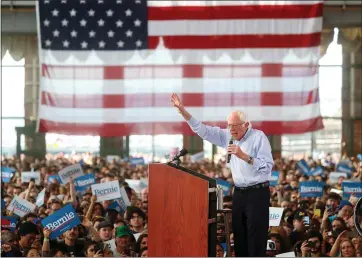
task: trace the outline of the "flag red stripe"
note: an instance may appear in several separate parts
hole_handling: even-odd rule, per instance
[[[295,77],[314,76],[318,71],[318,65],[301,65],[273,64],[251,65],[163,65],[123,66],[58,66],[42,64],[42,76],[54,79],[72,79],[107,80],[159,78],[223,78],[262,77]]]
[[[315,33],[304,34],[274,35],[222,35],[198,36],[194,35],[184,36],[163,36],[162,38],[164,46],[169,49],[220,49],[243,48],[302,48],[320,46],[321,36],[320,31]],[[148,49],[155,49],[159,46],[160,40],[160,36],[148,36]]]
[[[302,106],[318,102],[318,89],[307,92],[263,92],[259,93],[255,92],[233,93],[231,92],[223,93],[187,93],[179,94],[185,106],[190,107],[214,107],[237,106]],[[42,92],[41,104],[53,107],[62,108],[123,108],[166,107],[170,106],[170,93],[141,94],[97,95],[62,95],[46,92]]]
[[[294,19],[311,18],[323,16],[323,3],[311,5],[257,5],[223,6],[181,6],[159,7],[148,7],[148,16],[149,20],[207,20],[230,19]]]
[[[103,124],[87,124],[65,123],[61,123],[40,119],[39,131],[43,133],[49,132],[72,135],[98,135],[103,137],[122,136],[138,134],[139,135],[172,134],[194,135],[194,134],[186,122],[140,123],[118,124],[113,124],[109,123]],[[253,122],[253,127],[261,130],[268,135],[293,134],[298,134],[323,129],[322,117],[314,118],[302,121],[291,121],[285,122],[281,121],[265,122]],[[213,125],[225,128],[226,124],[226,120],[222,122],[214,123],[204,123],[206,124]]]

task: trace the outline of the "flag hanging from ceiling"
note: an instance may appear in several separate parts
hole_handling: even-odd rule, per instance
[[[318,61],[320,57],[320,45],[323,11],[323,1],[164,1],[126,0],[38,0],[37,17],[39,32],[39,52],[41,72],[38,125],[38,131],[77,135],[121,136],[135,134],[192,134],[191,130],[171,104],[170,97],[173,92],[179,95],[187,109],[193,116],[207,124],[226,127],[226,117],[234,109],[245,111],[255,127],[261,129],[267,134],[296,134],[318,130],[323,128],[319,102],[318,83]]]

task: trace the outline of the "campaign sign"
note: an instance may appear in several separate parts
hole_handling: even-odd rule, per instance
[[[310,168],[306,161],[304,159],[302,160],[298,161],[296,165],[298,169],[299,170],[305,175],[309,175],[310,169]]]
[[[39,207],[43,205],[44,203],[45,191],[45,187],[38,195],[36,201],[36,206]]]
[[[82,176],[78,177],[74,180],[75,188],[76,191],[79,192],[83,192],[87,190],[91,185],[96,183],[95,175],[92,173],[90,174],[86,174]]]
[[[316,181],[308,181],[304,182],[301,182],[299,188],[300,196],[303,197],[322,197],[323,193],[323,191],[324,183]]]
[[[351,168],[348,164],[344,163],[338,163],[336,169],[337,172],[342,172],[347,174],[348,175],[352,175],[353,170],[352,167]]]
[[[13,216],[2,216],[1,219],[1,227],[5,229],[9,229],[9,230],[14,232],[15,231],[18,218],[19,217]]]
[[[123,200],[121,199],[117,199],[111,203],[108,207],[107,209],[111,209],[115,210],[119,213],[123,213],[126,212],[126,208],[124,206],[126,205],[122,205]]]
[[[115,181],[108,182],[96,184],[94,184],[91,186],[93,195],[95,195],[97,196],[97,200],[98,202],[108,200],[112,200],[120,198],[121,196],[120,188],[119,183],[116,179]]]
[[[23,199],[18,196],[15,196],[12,200],[7,208],[7,210],[11,211],[13,210],[14,214],[19,215],[17,216],[23,217],[27,214],[34,211],[36,207],[35,205]]]
[[[332,184],[338,183],[337,182],[340,176],[341,177],[347,178],[347,174],[346,173],[336,172],[331,172],[329,175],[329,183]]]
[[[269,207],[269,226],[279,226],[280,224],[281,219],[284,209],[284,208],[273,207]]]
[[[217,186],[221,187],[223,190],[223,192],[224,196],[228,196],[231,195],[231,190],[232,184],[224,180],[217,178],[216,180]]]
[[[144,181],[138,180],[126,179],[125,181],[129,186],[131,188],[137,193],[141,193],[141,192],[143,189],[148,187],[148,184],[145,184]]]
[[[6,204],[4,200],[5,199],[1,199],[1,211],[5,209],[6,208]]]
[[[1,177],[3,182],[5,183],[9,183],[13,175],[14,170],[8,167],[1,167]]]
[[[120,191],[121,193],[121,198],[117,199],[118,204],[119,204],[122,209],[122,210],[126,210],[128,206],[132,205],[131,204],[127,194],[124,187],[121,187]]]
[[[80,164],[76,164],[67,167],[58,172],[58,174],[62,182],[62,184],[66,184],[70,182],[70,178],[76,179],[84,174],[82,168]]]
[[[344,199],[348,199],[352,193],[353,194],[357,197],[362,197],[362,183],[360,182],[342,182],[343,197]]]
[[[58,183],[60,184],[62,182],[59,176],[60,175],[49,175],[48,178],[48,183]]]
[[[48,228],[52,231],[50,235],[50,239],[52,239],[56,238],[61,235],[65,232],[78,225],[81,224],[79,217],[71,204],[69,204],[60,209],[55,212],[41,221],[41,223],[44,228]]]
[[[140,158],[135,157],[131,157],[133,158],[130,158],[130,161],[131,165],[145,165],[145,162],[143,157],[138,157]]]
[[[270,181],[270,186],[276,186],[278,184],[280,173],[279,171],[272,171]]]
[[[323,172],[324,172],[322,167],[320,166],[319,166],[315,168],[310,171],[310,175],[315,176],[319,176],[323,174]]]
[[[192,162],[196,162],[200,161],[204,159],[204,152],[200,152],[198,153],[197,153],[193,155],[192,154],[190,158]]]
[[[23,183],[30,182],[31,179],[34,179],[36,184],[36,185],[40,185],[41,182],[40,173],[39,171],[35,172],[22,172],[21,175],[21,180]]]

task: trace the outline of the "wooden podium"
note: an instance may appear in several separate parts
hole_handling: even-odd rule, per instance
[[[149,164],[149,171],[148,226],[148,256],[153,257],[216,257],[216,219],[217,215],[216,211],[217,205],[215,192],[209,192],[209,188],[214,189],[216,186],[216,180],[173,164]]]

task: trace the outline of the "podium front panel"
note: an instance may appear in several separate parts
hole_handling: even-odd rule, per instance
[[[172,257],[208,257],[208,226],[209,196],[208,194],[209,182],[206,180],[168,165],[162,164],[149,164],[149,171],[148,226],[148,256],[153,257],[163,257],[167,256]]]

